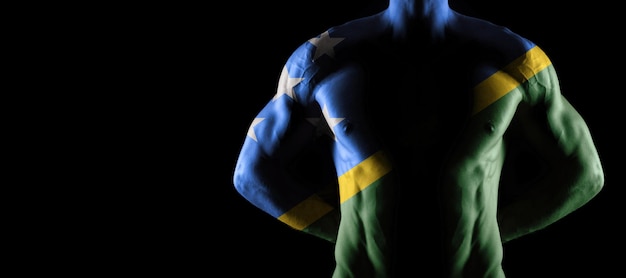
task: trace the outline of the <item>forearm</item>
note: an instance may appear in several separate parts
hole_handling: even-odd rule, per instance
[[[261,161],[260,159],[253,161],[240,159],[235,169],[234,180],[235,187],[239,194],[255,206],[276,218],[281,216],[300,202],[313,194],[312,190],[302,185],[289,173],[271,161]]]
[[[588,166],[584,167],[576,161],[562,162],[561,167],[551,172],[535,184],[526,192],[514,201],[499,209],[498,216],[500,231],[503,243],[545,228],[573,212],[591,200],[600,190],[604,181],[601,168]]]
[[[329,181],[330,178],[318,175],[314,181],[298,170],[298,166],[291,160],[273,159],[266,156],[250,156],[245,159],[239,159],[235,170],[234,181],[237,191],[247,200],[258,208],[294,229],[305,232],[331,242],[335,242],[339,220],[336,201],[336,179]],[[243,151],[251,151],[244,147]]]

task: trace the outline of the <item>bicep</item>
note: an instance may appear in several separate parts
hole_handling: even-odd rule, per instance
[[[316,123],[315,119],[304,117],[300,107],[292,101],[293,100],[282,99],[270,100],[252,121],[248,129],[244,145],[242,152],[250,151],[256,153],[258,157],[266,158],[272,160],[286,158],[291,154],[296,153],[306,145],[311,143],[315,138]]]
[[[311,158],[312,154],[323,153],[321,144],[315,140],[315,126],[302,117],[297,106],[280,100],[268,102],[257,115],[250,125],[236,164],[234,175],[234,181],[236,189],[251,202],[275,217],[282,215],[294,206],[311,195],[321,182],[327,182],[324,178],[311,179],[311,169],[304,170],[305,165],[312,165]]]
[[[526,102],[521,105],[519,109],[520,122],[523,129],[523,137],[537,150],[540,155],[550,163],[560,163],[564,160],[574,158],[579,160],[592,159],[597,155],[589,129],[585,121],[579,113],[566,98],[562,95],[557,87],[546,90],[540,94],[541,98],[536,101],[530,103]]]

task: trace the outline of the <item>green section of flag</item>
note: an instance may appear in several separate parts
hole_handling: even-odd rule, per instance
[[[338,277],[388,277],[390,272],[391,247],[394,213],[394,186],[391,173],[388,173],[375,181],[355,195],[341,204],[341,221],[338,232],[335,253],[336,267],[334,275]]]

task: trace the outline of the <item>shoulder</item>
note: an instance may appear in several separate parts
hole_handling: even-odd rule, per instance
[[[298,81],[297,87],[294,87],[294,91],[297,97],[303,102],[309,102],[313,101],[313,92],[316,86],[330,75],[353,61],[356,50],[377,40],[385,31],[385,26],[381,24],[377,16],[371,16],[350,21],[338,26],[334,26],[324,31],[302,43],[291,53],[284,66],[280,79]],[[280,81],[284,83],[288,81]]]
[[[539,50],[536,44],[530,40],[511,30],[507,27],[498,25],[483,19],[473,17],[460,14],[456,14],[455,19],[451,23],[449,29],[454,36],[473,45],[478,57],[486,67],[490,69],[482,73],[482,78],[478,78],[478,80],[484,79],[494,73],[498,70],[502,70],[517,62],[523,61],[524,57],[531,55],[536,56],[540,54],[545,56],[543,52]]]
[[[470,41],[478,52],[477,56],[481,59],[472,78],[474,85],[475,104],[484,103],[475,107],[475,111],[516,89],[520,91],[527,102],[536,102],[559,92],[558,79],[550,58],[540,47],[530,40],[514,32],[506,27],[497,25],[484,20],[467,16],[459,16],[453,27],[453,32],[466,41]]]
[[[450,27],[452,32],[466,40],[470,40],[484,48],[498,53],[504,62],[510,61],[520,56],[530,49],[535,47],[535,43],[508,28],[504,26],[498,25],[486,20],[464,15],[458,14],[452,22]]]

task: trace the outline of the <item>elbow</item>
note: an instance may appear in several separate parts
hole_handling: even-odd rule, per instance
[[[248,196],[250,191],[249,186],[249,173],[246,173],[248,168],[246,164],[245,166],[241,161],[236,164],[233,174],[233,177],[232,181],[235,189],[238,193],[244,197]]]
[[[602,166],[598,161],[593,167],[589,167],[587,171],[585,171],[586,189],[587,194],[591,197],[595,196],[601,191],[604,186],[605,180],[605,175]]]
[[[235,172],[233,175],[233,184],[237,193],[242,196],[248,199],[248,198],[250,194],[250,189],[248,188],[249,180],[250,179],[246,178],[245,173],[241,171],[235,170]]]
[[[244,192],[245,184],[241,175],[239,172],[235,171],[233,175],[233,180],[232,180],[235,190],[240,194],[242,194]]]
[[[600,192],[604,186],[605,181],[605,177],[604,172],[601,167],[602,166],[598,166],[596,170],[592,171],[590,175],[590,182],[591,186],[590,190],[591,190],[594,196]]]

